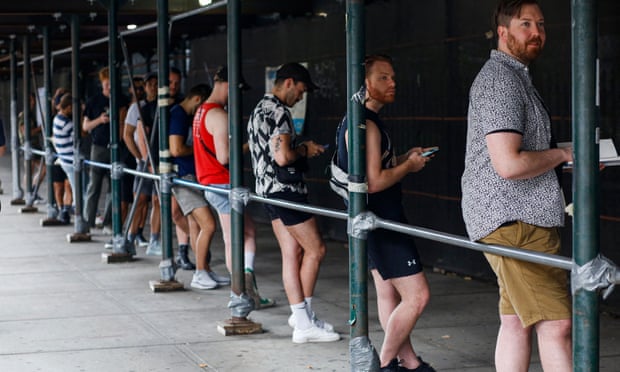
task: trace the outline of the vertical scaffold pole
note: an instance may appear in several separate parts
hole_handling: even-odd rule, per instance
[[[31,130],[33,129],[31,123],[33,113],[30,108],[31,82],[30,74],[31,74],[30,36],[28,34],[23,36],[23,82],[23,99],[22,118],[24,125],[23,141],[24,147],[25,186],[26,190],[26,208],[22,208],[22,211],[37,211],[33,206],[34,200],[36,196],[33,192],[33,186],[32,157]]]
[[[228,109],[230,141],[230,173],[231,189],[234,190],[242,186],[242,158],[241,115],[242,102],[241,91],[239,87],[241,72],[241,37],[239,21],[240,9],[240,0],[230,0],[227,5],[228,9],[227,14],[228,63],[229,101]],[[232,277],[232,290],[235,294],[239,295],[245,292],[244,259],[244,222],[243,218],[244,212],[242,203],[236,203],[237,208],[231,208]]]
[[[53,155],[53,148],[52,139],[53,135],[52,130],[53,123],[52,122],[51,97],[52,81],[50,35],[50,26],[43,26],[43,62],[44,82],[45,100],[42,105],[43,113],[43,119],[45,123],[45,138],[47,139],[44,144],[46,154],[45,158],[47,171],[46,176],[48,187],[47,217],[51,219],[57,219],[60,209],[63,205],[54,206],[53,169],[55,159]]]
[[[596,110],[596,58],[597,54],[596,39],[596,0],[571,0],[572,12],[572,111],[574,155],[573,192],[574,208],[573,253],[574,260],[577,265],[583,265],[598,256],[600,240],[599,231],[599,169],[598,130]],[[596,292],[578,289],[573,298],[573,358],[575,371],[599,371],[599,334],[598,299]]]
[[[10,43],[10,113],[11,127],[12,177],[12,196],[11,205],[17,205],[24,204],[24,194],[21,183],[20,150],[17,115],[17,75],[16,36],[11,34]]]
[[[161,175],[160,189],[161,217],[162,261],[160,265],[161,279],[164,281],[174,281],[175,267],[174,267],[172,247],[171,194],[172,168],[169,147],[168,133],[170,116],[169,107],[169,40],[168,29],[169,17],[168,13],[169,9],[167,0],[157,0],[157,14],[158,26],[157,30],[158,50],[158,62],[159,66],[158,75],[158,87],[159,139],[159,156],[160,160],[159,171]]]
[[[348,221],[349,225],[350,295],[350,361],[351,371],[361,371],[378,370],[379,364],[378,356],[368,337],[368,278],[367,243],[365,238],[352,236],[351,220],[366,210],[366,193],[354,192],[349,191]],[[346,5],[347,83],[347,97],[351,98],[360,88],[364,83],[364,69],[363,62],[365,54],[365,16],[364,1],[358,0],[349,0]],[[348,154],[349,172],[349,182],[366,183],[366,174],[365,147],[366,139],[364,105],[349,98],[347,105],[347,121],[349,150]]]
[[[110,158],[112,167],[111,172],[112,214],[113,244],[113,253],[126,253],[123,243],[122,232],[121,209],[121,188],[120,184],[122,176],[122,165],[119,159],[119,131],[120,125],[119,102],[118,98],[122,95],[119,70],[121,65],[118,59],[117,53],[119,44],[117,23],[118,7],[118,0],[110,0],[108,8],[108,31],[109,35],[108,48],[108,61],[110,84]]]
[[[71,43],[72,47],[71,64],[71,83],[72,105],[72,120],[74,125],[73,136],[73,150],[74,154],[73,161],[75,186],[73,190],[73,201],[75,205],[74,224],[74,234],[69,236],[69,241],[90,241],[89,228],[86,222],[83,218],[83,187],[84,179],[83,175],[84,163],[80,151],[82,125],[81,118],[81,104],[80,99],[81,95],[80,86],[80,24],[79,15],[75,14],[71,16]]]

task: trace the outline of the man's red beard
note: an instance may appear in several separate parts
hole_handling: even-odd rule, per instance
[[[521,61],[527,64],[531,62],[536,59],[541,52],[543,48],[543,43],[540,37],[535,37],[531,39],[524,43],[519,43],[516,39],[512,34],[508,33],[507,40],[507,46],[509,51],[517,58]]]

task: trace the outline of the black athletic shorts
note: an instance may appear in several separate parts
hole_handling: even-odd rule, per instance
[[[306,221],[313,217],[313,215],[308,213],[295,210],[283,207],[276,206],[268,204],[263,204],[271,220],[281,219],[282,223],[286,226],[292,226]],[[300,204],[308,204],[307,195],[303,194],[295,193],[287,191],[270,194],[268,198],[280,199]]]
[[[62,169],[60,165],[54,164],[52,167],[52,181],[55,183],[60,182],[64,182],[67,178],[67,176],[63,169]]]

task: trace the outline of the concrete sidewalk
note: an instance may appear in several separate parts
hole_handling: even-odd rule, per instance
[[[176,278],[185,283],[185,291],[166,293],[152,293],[148,281],[159,279],[158,258],[146,256],[140,248],[134,262],[119,264],[103,264],[101,258],[104,242],[110,238],[94,231],[92,243],[68,243],[65,236],[72,232],[72,226],[41,227],[40,220],[46,218],[46,205],[40,205],[38,214],[20,214],[18,206],[11,206],[10,158],[0,158],[0,176],[6,194],[1,195],[0,230],[0,313],[0,371],[106,371],[336,371],[349,371],[348,286],[348,251],[345,243],[329,241],[327,257],[321,269],[313,306],[320,317],[334,324],[343,340],[333,343],[296,345],[291,342],[291,330],[286,322],[290,312],[282,286],[280,254],[269,225],[258,225],[257,281],[262,295],[276,299],[277,307],[252,312],[249,318],[263,325],[264,333],[250,336],[224,336],[217,332],[217,322],[231,318],[227,305],[230,287],[207,291],[190,290],[191,272],[179,271]],[[419,354],[439,371],[493,372],[493,351],[498,324],[496,287],[492,284],[428,271],[427,275],[432,293],[430,303],[417,325],[413,336],[414,346]],[[620,371],[620,321],[603,314],[601,318],[601,371]],[[370,337],[376,348],[380,349],[382,334],[377,318],[374,288],[369,284]],[[212,247],[215,271],[224,272],[222,240],[218,231]],[[541,371],[535,350],[530,371]]]

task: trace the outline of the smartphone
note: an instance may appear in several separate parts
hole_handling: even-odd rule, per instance
[[[424,152],[423,152],[421,156],[426,157],[427,157],[439,151],[439,147],[433,147],[428,150]]]
[[[325,150],[329,148],[330,144],[329,143],[327,144],[322,145]]]

